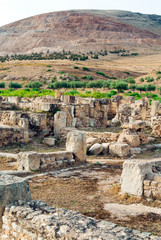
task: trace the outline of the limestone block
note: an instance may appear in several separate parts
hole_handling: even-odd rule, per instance
[[[41,111],[45,111],[46,112],[50,111],[51,107],[51,104],[49,103],[42,103],[41,107]]]
[[[92,137],[88,137],[86,140],[87,147],[87,151],[93,144],[94,146],[94,144],[99,142],[99,139],[97,138]]]
[[[67,113],[62,111],[58,111],[54,116],[54,134],[56,138],[60,138],[59,137],[60,130],[66,127],[67,115]]]
[[[96,155],[100,154],[103,150],[104,149],[102,145],[103,144],[96,143],[92,146],[91,146],[89,150],[90,154],[95,155]]]
[[[40,156],[35,152],[20,152],[17,156],[17,164],[18,170],[22,170],[31,171],[39,170],[40,166]]]
[[[110,144],[109,147],[109,153],[115,156],[122,157],[127,157],[130,153],[130,146],[128,144],[118,143],[112,143],[114,144]]]
[[[126,160],[123,165],[123,169],[121,177],[121,192],[123,193],[127,193],[139,196],[142,196],[143,194],[143,184],[146,176],[150,175],[154,177],[155,174],[152,171],[152,167],[155,165],[161,164],[161,161],[159,160],[152,160],[146,161],[148,160],[143,161],[135,160]]]
[[[126,135],[125,137],[128,144],[132,147],[136,147],[140,146],[140,139],[138,135]]]
[[[107,155],[109,152],[109,147],[110,143],[102,143],[103,149],[102,151],[103,155]]]
[[[151,113],[150,111],[151,117],[152,117],[156,116],[159,112],[160,108],[160,102],[158,101],[152,101],[151,104]]]
[[[82,133],[78,131],[72,131],[70,132],[69,132],[67,136],[66,149],[68,151],[73,152],[76,158],[76,160],[81,161],[85,161],[86,159],[86,138],[85,134]]]
[[[146,122],[141,120],[138,120],[133,123],[129,124],[128,128],[129,127],[131,129],[133,129],[137,131],[137,130],[142,129],[146,126]]]
[[[49,137],[50,138],[44,138],[44,143],[50,146],[54,146],[55,144],[55,140],[57,139],[53,138]]]
[[[10,175],[1,175],[0,180],[0,217],[1,219],[4,209],[4,208],[6,205],[14,203],[17,200],[30,201],[31,199],[29,188],[27,182],[26,184],[26,180],[23,178],[18,177]]]
[[[12,97],[8,97],[8,102],[13,103],[17,105],[21,100],[21,97],[15,96],[10,96]]]

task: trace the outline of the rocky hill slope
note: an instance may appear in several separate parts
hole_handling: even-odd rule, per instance
[[[130,25],[131,21],[126,21],[125,17],[118,17],[118,14],[115,14],[109,11],[85,11],[70,11],[58,12],[43,14],[25,19],[6,25],[0,28],[0,55],[8,53],[8,54],[17,53],[27,53],[45,51],[49,50],[52,51],[70,50],[77,51],[87,51],[92,50],[96,51],[102,49],[115,47],[119,48],[143,45],[161,45],[161,30],[157,34],[157,31],[149,31],[138,27],[137,24]]]

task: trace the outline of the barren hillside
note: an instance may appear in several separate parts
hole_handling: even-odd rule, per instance
[[[64,12],[58,12],[39,15],[18,21],[4,26],[0,28],[0,54],[22,53],[46,51],[48,50],[52,51],[54,50],[59,51],[63,49],[67,50],[80,51],[98,50],[106,48],[109,49],[114,46],[121,47],[126,47],[146,45],[161,45],[161,36],[146,30],[122,22],[117,18],[107,16],[92,12],[82,11],[66,11]]]

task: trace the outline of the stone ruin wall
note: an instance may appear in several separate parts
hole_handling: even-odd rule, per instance
[[[64,96],[64,97],[60,99],[56,99],[51,97],[40,97],[28,99],[20,98],[15,97],[17,101],[12,101],[15,100],[10,97],[11,98],[4,98],[5,102],[9,101],[13,104],[14,103],[18,108],[30,111],[45,112],[52,111],[58,109],[67,113],[67,126],[70,127],[102,127],[102,126],[106,127],[108,119],[112,119],[115,115],[118,107],[119,105],[120,98],[114,101],[112,101],[108,99],[96,99],[86,98],[88,99],[81,98],[77,98],[70,96]]]
[[[56,132],[58,128],[58,124],[54,126],[54,120],[55,116],[54,113],[59,110],[60,110],[66,114],[64,123],[60,130],[60,139],[65,140],[67,128],[74,127],[82,129],[92,127],[105,127],[108,125],[113,124],[114,126],[121,123],[122,124],[129,122],[133,119],[133,121],[140,120],[146,120],[146,125],[152,128],[152,136],[157,137],[161,136],[161,104],[156,101],[152,101],[152,105],[149,105],[149,101],[147,98],[135,101],[134,97],[128,97],[124,99],[120,96],[116,96],[111,99],[100,99],[84,98],[69,96],[62,95],[59,99],[51,97],[53,96],[41,97],[31,99],[15,97],[3,98],[3,102],[1,102],[1,106],[3,106],[3,103],[8,101],[8,103],[14,104],[18,108],[26,110],[24,111],[0,111],[0,123],[9,125],[10,126],[18,126],[22,125],[22,119],[27,119],[29,123],[29,130],[29,135],[38,134],[41,136],[52,134],[55,134],[59,139],[59,133]],[[108,137],[106,140],[112,141]]]
[[[17,156],[17,166],[19,171],[25,170],[28,171],[45,171],[52,170],[69,167],[79,164],[83,164],[86,160],[86,135],[78,131],[73,131],[68,134],[66,145],[66,151],[50,152],[46,153],[28,152],[20,152]]]
[[[30,152],[20,152],[17,157],[17,166],[19,171],[23,170],[30,171],[45,171],[58,169],[68,167],[74,166],[76,162],[75,160],[72,152],[65,151],[61,151],[59,152],[44,153]]]

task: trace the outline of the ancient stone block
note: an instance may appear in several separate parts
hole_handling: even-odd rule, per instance
[[[66,112],[60,111],[58,111],[54,116],[54,134],[56,138],[60,138],[59,137],[60,130],[66,127],[67,116]]]
[[[109,147],[109,153],[115,156],[122,157],[127,157],[130,153],[130,146],[127,144],[117,143],[113,143],[115,144],[110,144]]]
[[[35,152],[20,152],[17,156],[17,164],[18,170],[25,170],[30,171],[35,170],[39,170],[40,166],[40,159],[39,155]]]
[[[55,140],[57,139],[49,137],[48,138],[44,138],[44,141],[43,142],[48,145],[50,146],[54,146],[55,144]]]
[[[86,159],[86,136],[82,133],[78,131],[73,131],[69,132],[67,136],[66,149],[68,151],[73,152],[76,158],[76,160],[81,161],[85,161]]]
[[[154,178],[155,174],[152,170],[154,165],[157,166],[161,164],[161,161],[157,160],[148,160],[143,161],[133,160],[126,160],[123,165],[123,169],[121,177],[121,191],[122,193],[126,193],[133,194],[139,196],[143,195],[144,179],[145,181],[147,177],[150,176],[151,179]]]
[[[96,155],[100,154],[103,150],[103,148],[102,144],[96,143],[90,147],[89,152],[91,154]]]
[[[152,101],[151,104],[151,114],[150,112],[151,116],[152,117],[156,116],[159,112],[160,108],[160,102],[158,101]]]
[[[25,178],[22,178],[10,175],[1,175],[0,178],[0,217],[1,219],[2,215],[2,214],[6,205],[14,203],[16,200],[20,200],[27,201],[31,200],[30,192],[29,189],[28,185],[24,179]]]
[[[102,143],[103,148],[102,153],[103,155],[107,155],[109,152],[109,147],[110,143]]]

